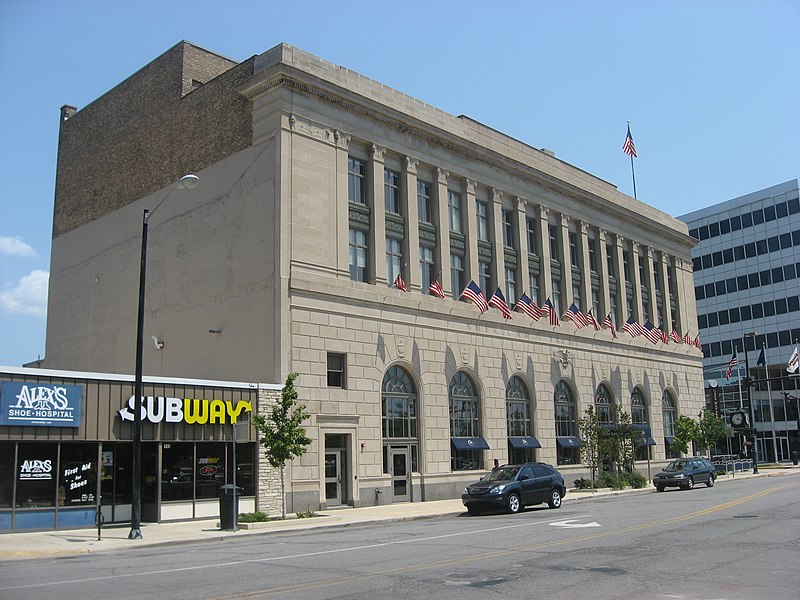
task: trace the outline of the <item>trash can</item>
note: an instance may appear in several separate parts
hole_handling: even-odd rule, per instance
[[[220,529],[225,530],[237,530],[238,505],[239,493],[243,488],[230,484],[226,484],[219,487],[218,490],[220,517]]]

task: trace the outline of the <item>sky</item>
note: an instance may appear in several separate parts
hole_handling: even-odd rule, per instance
[[[635,174],[638,199],[675,216],[800,177],[800,0],[669,0],[433,1],[179,0],[0,0],[0,292],[0,365],[19,366],[45,355],[46,306],[60,106],[67,104],[81,109],[183,39],[239,62],[284,42],[378,81],[454,115],[466,115],[534,147],[551,149],[558,157],[633,195],[631,161],[622,151],[628,120],[636,147]]]

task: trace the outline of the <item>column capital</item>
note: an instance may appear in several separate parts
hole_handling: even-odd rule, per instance
[[[384,160],[387,149],[383,147],[376,144],[372,144],[371,146],[372,160],[378,162],[383,162]]]
[[[349,148],[349,144],[351,140],[351,136],[339,130],[334,130],[334,139],[336,146],[342,149],[346,150]]]
[[[474,180],[467,178],[466,180],[465,178],[466,189],[466,193],[474,195],[476,192],[477,182]]]
[[[605,243],[606,239],[607,232],[606,230],[602,228],[598,228],[597,233],[598,240],[603,243]]]
[[[416,174],[419,163],[419,160],[406,155],[405,160],[405,171],[408,173]]]
[[[437,167],[437,179],[438,183],[446,185],[448,181],[449,176],[449,172],[443,169]]]
[[[560,218],[561,226],[564,227],[568,227],[570,222],[570,217],[566,214],[564,213],[560,213]]]
[[[503,196],[503,192],[500,190],[496,188],[492,188],[492,200],[495,202],[499,202],[501,201]]]
[[[550,209],[544,206],[540,206],[539,209],[541,219],[546,220],[549,218],[550,213]]]
[[[580,221],[579,223],[581,235],[588,235],[588,233],[590,225],[585,221]]]
[[[517,210],[520,212],[525,212],[528,201],[526,198],[517,196],[516,200]]]

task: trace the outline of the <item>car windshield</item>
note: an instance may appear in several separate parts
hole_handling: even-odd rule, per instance
[[[665,469],[665,471],[682,471],[689,465],[688,461],[682,460],[677,460],[670,463]]]
[[[499,467],[492,470],[492,471],[482,478],[482,481],[509,481],[513,480],[519,470],[519,467]]]

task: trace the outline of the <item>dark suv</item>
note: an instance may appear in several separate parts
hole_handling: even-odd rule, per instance
[[[663,492],[666,487],[678,487],[688,490],[692,489],[696,483],[704,483],[709,487],[713,487],[716,477],[716,469],[710,461],[703,457],[693,457],[674,460],[666,466],[664,470],[656,474],[653,478],[653,483],[658,492]]]
[[[495,468],[479,481],[466,487],[462,495],[462,502],[470,514],[475,515],[480,514],[483,510],[504,508],[508,513],[517,513],[525,506],[547,502],[550,508],[559,508],[566,493],[563,476],[550,465],[543,463],[526,463],[519,465],[505,465]]]

